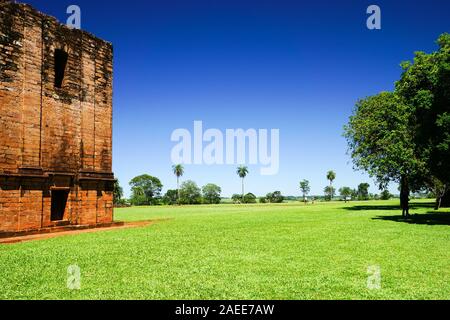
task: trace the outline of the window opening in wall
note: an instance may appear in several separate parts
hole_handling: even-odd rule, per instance
[[[68,59],[68,53],[61,49],[56,49],[54,54],[55,62],[54,60],[55,66],[55,82],[54,84],[56,88],[62,88],[63,83]]]

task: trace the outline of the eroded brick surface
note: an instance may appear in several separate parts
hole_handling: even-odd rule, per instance
[[[112,45],[83,31],[69,29],[51,17],[43,14],[24,4],[18,4],[5,0],[0,0],[0,232],[28,230],[67,224],[95,224],[111,222],[113,217],[112,198],[113,179],[112,168]],[[64,189],[68,194],[61,219],[52,221],[52,195]],[[67,54],[61,89],[55,85],[56,69],[61,68],[61,63],[55,60],[55,53],[58,49]]]

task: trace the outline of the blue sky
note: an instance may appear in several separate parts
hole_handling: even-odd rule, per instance
[[[338,174],[334,185],[355,187],[361,182],[370,182],[372,192],[378,192],[371,178],[353,170],[342,130],[357,99],[391,89],[401,73],[399,62],[413,58],[413,52],[419,50],[429,52],[436,49],[435,41],[441,32],[450,31],[450,2],[446,0],[412,1],[233,1],[166,1],[131,0],[127,2],[74,0],[45,1],[30,0],[26,2],[64,22],[67,18],[66,7],[72,4],[80,5],[82,13],[82,28],[114,44],[114,100],[113,169],[128,195],[128,181],[136,175],[147,173],[161,178],[165,190],[176,187],[176,180],[171,171],[170,152],[175,143],[170,140],[171,132],[179,127],[193,130],[193,120],[202,120],[205,128],[231,129],[238,128],[276,128],[280,130],[280,170],[276,176],[260,176],[258,166],[250,166],[250,173],[246,180],[246,190],[260,196],[276,189],[287,195],[299,195],[298,186],[300,179],[310,179],[313,194],[322,194],[327,183],[325,175],[331,168]],[[191,179],[202,185],[212,182],[220,185],[225,196],[240,192],[240,182],[233,165],[187,165],[183,179]],[[381,7],[382,30],[366,29],[366,9],[371,3]]]

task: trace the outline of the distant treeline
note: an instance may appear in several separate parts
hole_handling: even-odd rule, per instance
[[[178,189],[169,189],[163,195],[162,190],[163,186],[159,178],[147,174],[143,174],[132,179],[129,183],[131,187],[131,195],[129,199],[123,198],[123,189],[116,180],[114,191],[114,203],[117,207],[124,206],[165,205],[191,205],[208,204],[231,203],[237,204],[272,203],[277,203],[297,201],[313,202],[318,201],[343,200],[369,200],[388,199],[392,197],[398,197],[391,195],[388,191],[383,191],[380,195],[368,193],[369,184],[364,183],[360,184],[357,189],[352,189],[345,187],[339,189],[340,193],[339,197],[331,197],[327,194],[323,195],[299,196],[283,196],[280,191],[276,191],[268,193],[264,196],[257,196],[250,192],[243,194],[234,194],[230,197],[223,197],[221,187],[215,184],[210,183],[200,187],[192,180],[183,181]],[[418,194],[417,197],[427,197],[427,194]]]

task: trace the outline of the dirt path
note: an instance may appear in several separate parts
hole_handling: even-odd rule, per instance
[[[123,225],[106,227],[94,228],[85,229],[77,230],[72,230],[49,233],[35,234],[31,235],[19,236],[7,238],[0,238],[0,244],[9,244],[21,242],[39,240],[53,238],[63,236],[80,234],[85,233],[91,233],[104,231],[111,230],[115,230],[131,228],[148,226],[162,221],[163,220],[150,220],[146,221],[126,222],[125,221]]]

